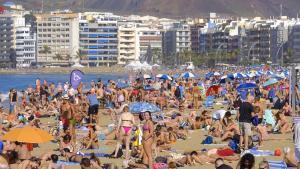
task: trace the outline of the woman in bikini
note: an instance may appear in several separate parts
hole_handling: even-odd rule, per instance
[[[151,117],[151,113],[149,112],[145,112],[143,117],[145,121],[145,122],[142,128],[143,128],[143,139],[142,143],[144,152],[143,157],[143,164],[148,165],[148,167],[152,168],[153,163],[152,158],[152,147],[154,139],[154,125]]]
[[[64,148],[61,153],[62,156],[65,157],[67,162],[75,162],[80,163],[83,157],[84,156],[79,155],[75,153],[69,152],[71,151],[67,148]]]
[[[125,157],[127,161],[129,158],[129,148],[132,128],[135,123],[134,118],[134,116],[129,112],[129,108],[128,105],[124,105],[123,108],[123,112],[120,117],[119,120],[117,130],[116,132],[118,137],[118,140],[116,148],[114,157],[117,157],[117,155],[121,142],[125,141],[126,149]]]

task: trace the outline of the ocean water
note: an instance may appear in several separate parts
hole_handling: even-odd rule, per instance
[[[11,88],[14,88],[20,91],[28,88],[29,85],[35,86],[35,82],[38,77],[41,81],[42,84],[44,80],[47,80],[48,84],[52,82],[56,84],[60,83],[64,83],[70,80],[70,74],[0,74],[0,89],[2,101],[7,99],[8,97],[8,93]],[[108,80],[124,80],[128,79],[128,75],[124,74],[85,74],[83,78],[83,82],[85,86],[89,86],[89,85],[92,80],[97,81],[100,79],[105,82]]]

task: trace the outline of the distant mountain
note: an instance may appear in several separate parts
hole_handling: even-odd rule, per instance
[[[170,17],[174,18],[192,16],[190,17],[201,16],[207,16],[211,12],[237,16],[280,16],[280,4],[283,4],[283,15],[295,17],[300,8],[300,0],[44,0],[44,9],[48,10],[55,9],[65,9],[80,10],[84,7],[86,10],[101,11],[108,11],[120,14],[135,14]],[[12,2],[23,5],[27,9],[41,9],[42,4],[42,0],[12,0]],[[0,0],[0,4],[6,2],[6,0]]]

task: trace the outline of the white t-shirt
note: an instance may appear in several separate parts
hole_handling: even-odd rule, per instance
[[[296,148],[300,149],[300,123],[298,123],[295,125],[295,129],[294,132],[295,136],[294,140],[295,148]]]

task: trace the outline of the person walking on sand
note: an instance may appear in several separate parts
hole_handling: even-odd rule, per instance
[[[247,150],[249,145],[248,146],[249,141],[249,137],[251,134],[251,123],[252,117],[254,113],[254,108],[252,104],[254,97],[248,94],[247,101],[243,102],[240,107],[239,110],[237,117],[238,118],[241,135],[240,136],[240,147],[242,147],[243,142],[244,144],[244,149]]]
[[[90,93],[87,97],[89,105],[88,113],[89,117],[89,122],[92,123],[94,118],[96,118],[93,116],[97,116],[98,112],[99,103],[97,98],[97,94],[96,93],[95,88],[92,88],[90,91]]]

